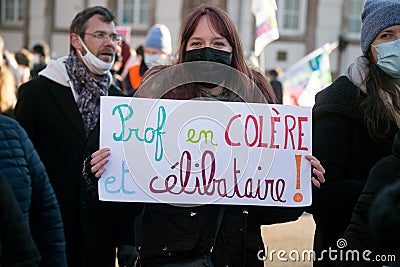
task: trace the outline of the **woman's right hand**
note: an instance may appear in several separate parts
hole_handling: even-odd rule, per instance
[[[100,178],[102,174],[103,174],[105,170],[104,166],[108,163],[110,154],[110,149],[108,148],[103,148],[93,153],[91,156],[92,159],[90,161],[91,169],[90,169],[93,174],[94,174],[96,178]]]

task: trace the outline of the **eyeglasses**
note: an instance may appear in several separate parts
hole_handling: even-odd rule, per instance
[[[118,34],[113,34],[109,35],[103,32],[98,32],[100,33],[84,33],[84,35],[88,35],[92,36],[98,40],[100,41],[104,41],[107,37],[113,42],[121,42],[122,40],[122,36],[116,35]]]

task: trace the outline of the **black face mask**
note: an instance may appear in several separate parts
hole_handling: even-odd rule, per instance
[[[204,48],[186,51],[184,57],[184,62],[190,62],[205,61],[218,63],[223,64],[229,66],[231,65],[231,52],[224,51],[207,47]],[[198,82],[203,86],[209,88],[213,88],[217,86],[222,83],[225,79],[225,74],[226,69],[216,64],[204,64],[204,67],[198,68],[194,71],[195,77],[207,77],[213,83],[203,82]]]
[[[184,62],[203,61],[209,61],[224,64],[230,66],[231,64],[231,52],[215,49],[208,47],[204,47],[204,48],[187,51],[185,53],[184,58]]]

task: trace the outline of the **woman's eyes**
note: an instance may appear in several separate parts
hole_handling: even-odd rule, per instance
[[[381,34],[379,38],[382,39],[386,40],[391,38],[392,36],[392,34],[388,33],[384,33],[382,34]]]
[[[210,47],[216,47],[218,48],[227,46],[225,44],[225,43],[220,41],[218,41],[211,43]],[[206,45],[202,42],[200,42],[194,41],[196,42],[192,42],[188,45],[191,47],[201,47]]]
[[[196,46],[196,47],[201,45],[201,42],[193,42],[189,45],[192,46]]]
[[[213,45],[217,47],[224,47],[225,45],[225,43],[223,42],[215,42]]]

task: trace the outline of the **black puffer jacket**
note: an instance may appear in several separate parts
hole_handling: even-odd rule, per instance
[[[336,241],[343,236],[345,229],[349,225],[352,212],[370,171],[377,161],[391,153],[392,141],[397,130],[396,125],[392,126],[391,136],[385,140],[375,141],[369,136],[368,131],[364,125],[359,103],[367,96],[353,85],[347,77],[341,76],[331,85],[317,94],[315,104],[313,108],[313,155],[320,160],[326,171],[325,177],[326,181],[319,189],[313,191],[313,202],[311,211],[316,224],[316,232],[314,240],[314,249],[319,253],[324,249],[337,249]],[[321,266],[328,266],[334,262],[323,262]]]
[[[41,266],[66,266],[66,258],[63,225],[58,203],[44,166],[25,131],[16,120],[0,114],[0,169],[7,178],[20,205],[26,223],[30,229],[34,240],[38,248],[42,258]]]
[[[393,146],[393,154],[383,158],[372,168],[366,184],[358,200],[353,212],[350,225],[348,226],[344,236],[347,242],[347,249],[356,249],[361,252],[368,249],[374,253],[368,257],[372,259],[376,255],[387,255],[391,253],[386,244],[377,243],[368,227],[369,221],[369,215],[372,211],[371,206],[377,195],[379,193],[386,187],[397,181],[400,181],[400,132],[396,136]],[[337,265],[341,266],[380,266],[384,263],[375,261],[367,262],[360,257],[360,261],[353,261],[347,260]]]
[[[19,204],[15,198],[13,191],[8,183],[7,179],[0,172],[0,266],[16,267],[17,266],[27,266],[34,267],[39,266],[40,255],[33,241],[27,225],[24,221],[23,216],[20,209]]]
[[[396,182],[384,188],[377,196],[371,205],[369,226],[373,236],[377,243],[383,247],[387,247],[387,251],[391,256],[391,260],[387,260],[390,267],[400,267],[400,245],[398,241],[400,238],[400,232],[398,228],[400,224],[400,178]]]

